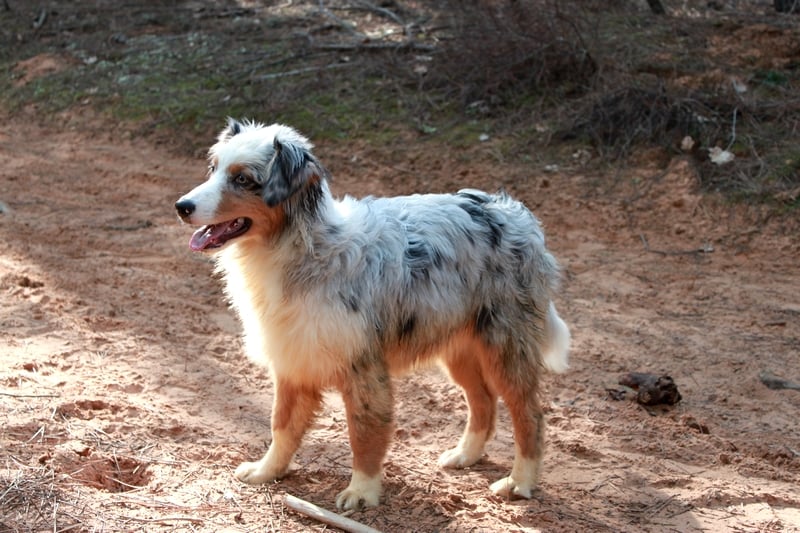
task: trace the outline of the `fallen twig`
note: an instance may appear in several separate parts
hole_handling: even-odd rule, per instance
[[[11,393],[0,391],[0,396],[5,396],[19,398],[56,398],[61,396],[58,394],[25,394]]]
[[[101,227],[102,229],[110,231],[135,231],[152,227],[153,223],[150,221],[140,221],[133,224],[126,225],[124,224],[109,224]]]
[[[149,518],[119,515],[121,519],[146,523],[168,525],[173,522],[189,522],[199,524],[206,522],[206,520],[201,518],[186,516],[169,516],[157,518]]]
[[[699,248],[688,250],[679,250],[675,251],[652,249],[649,244],[644,234],[640,234],[640,238],[643,244],[644,250],[647,252],[654,253],[666,256],[683,255],[691,255],[708,253],[712,253],[714,249],[712,245],[708,243]]]
[[[286,494],[283,500],[285,505],[296,512],[315,519],[321,522],[341,529],[353,533],[379,533],[379,531],[359,522],[324,509],[302,499]]]
[[[37,31],[42,28],[46,21],[47,20],[48,12],[46,8],[42,8],[39,13],[37,17],[32,24],[33,30]]]
[[[398,42],[364,42],[362,41],[350,43],[328,43],[312,44],[313,48],[321,50],[332,51],[375,51],[390,50],[401,51],[410,50],[417,51],[432,52],[436,50],[435,46],[422,43],[412,40],[406,40]]]
[[[800,390],[800,384],[781,378],[767,371],[762,371],[759,375],[760,381],[768,388],[775,390],[787,389],[790,390]]]
[[[317,67],[308,67],[287,71],[261,75],[254,78],[255,81],[261,81],[304,74],[326,70],[357,66],[359,63],[353,62],[351,63],[338,63]]]

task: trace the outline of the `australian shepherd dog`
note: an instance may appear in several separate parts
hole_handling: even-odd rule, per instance
[[[491,194],[471,189],[445,194],[333,199],[328,184],[329,173],[312,153],[309,141],[291,127],[230,120],[210,150],[207,180],[178,200],[175,206],[182,221],[199,227],[190,239],[191,250],[211,253],[224,280],[226,294],[242,322],[248,356],[269,368],[275,388],[271,420],[272,442],[261,460],[239,464],[234,476],[245,483],[260,484],[283,477],[328,388],[338,390],[343,398],[353,459],[352,480],[335,500],[339,509],[355,509],[379,504],[383,463],[393,430],[393,376],[436,359],[464,391],[469,410],[467,425],[457,445],[440,456],[442,467],[464,468],[477,462],[494,430],[498,396],[507,404],[513,425],[515,456],[510,474],[489,487],[502,496],[530,498],[538,476],[544,444],[544,424],[539,381],[544,371],[565,371],[571,334],[552,303],[559,279],[559,266],[547,249],[538,219],[522,204],[503,193]]]

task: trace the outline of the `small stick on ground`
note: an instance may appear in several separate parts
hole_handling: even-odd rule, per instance
[[[379,531],[356,521],[319,507],[311,503],[286,493],[283,500],[285,505],[291,509],[299,513],[313,518],[321,522],[341,529],[353,533],[380,533]]]
[[[760,381],[767,387],[773,390],[780,390],[784,389],[800,391],[800,384],[781,378],[767,371],[762,371],[759,375]]]
[[[705,254],[712,253],[714,250],[713,246],[709,243],[704,244],[702,247],[689,250],[680,250],[674,251],[653,249],[649,247],[649,243],[644,235],[645,234],[640,234],[640,238],[643,244],[644,250],[651,253],[654,253],[665,256],[691,255],[700,254]]]
[[[58,394],[24,394],[12,393],[0,391],[0,396],[5,396],[17,398],[57,398],[61,396]]]
[[[127,520],[153,524],[170,525],[175,522],[190,522],[196,524],[200,524],[205,523],[205,519],[188,516],[169,516],[157,518],[149,518],[130,516],[121,517]]]

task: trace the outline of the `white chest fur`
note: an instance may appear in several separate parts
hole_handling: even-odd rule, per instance
[[[269,366],[274,375],[293,382],[325,386],[333,383],[354,357],[362,353],[366,345],[366,324],[360,314],[350,312],[340,301],[330,298],[323,287],[306,287],[292,294],[286,292],[280,251],[253,247],[242,253],[232,247],[220,255],[218,261],[226,283],[226,292],[243,325],[246,353],[254,362]]]

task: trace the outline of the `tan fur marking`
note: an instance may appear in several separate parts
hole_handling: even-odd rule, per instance
[[[381,471],[384,457],[390,443],[393,426],[392,414],[393,406],[391,386],[388,375],[380,362],[366,358],[354,363],[352,371],[341,392],[345,404],[351,448],[353,453],[353,469],[371,477],[378,475]]]
[[[285,473],[305,433],[313,420],[316,411],[320,405],[322,397],[318,389],[296,386],[278,378],[276,384],[272,415],[272,441],[267,452],[259,461],[241,463],[235,473],[236,477],[246,483],[257,484],[274,480]]]
[[[252,179],[252,173],[250,169],[247,165],[239,164],[232,164],[227,167],[227,175],[232,177],[241,174],[251,179]]]
[[[266,239],[271,239],[280,234],[286,226],[286,215],[284,205],[279,205],[273,208],[268,207],[260,198],[253,195],[239,195],[227,190],[223,195],[217,210],[217,217],[220,221],[229,220],[240,217],[247,217],[253,220],[253,228],[247,233],[261,236]]]
[[[284,204],[279,205],[274,208],[269,208],[259,200],[259,216],[252,216],[253,222],[253,229],[267,239],[271,239],[281,234],[286,226],[287,220]]]
[[[525,397],[520,397],[516,392],[512,394],[505,394],[504,400],[510,412],[514,428],[515,440],[519,447],[519,451],[522,457],[537,460],[541,455],[543,444],[543,417],[537,402]]]
[[[486,439],[490,437],[494,430],[497,395],[490,388],[483,376],[481,360],[487,361],[492,358],[486,353],[487,349],[479,339],[473,338],[469,346],[461,348],[462,350],[458,355],[447,359],[446,364],[451,378],[463,389],[469,408],[468,422],[465,432],[471,432],[485,435]]]
[[[520,357],[519,353],[505,356],[499,355],[484,368],[487,377],[503,399],[511,414],[517,451],[522,457],[539,461],[542,454],[544,442],[544,422],[543,411],[539,402],[538,378],[536,374],[536,368],[531,364],[529,369],[523,364],[519,372],[512,376],[507,368],[504,368],[501,361],[503,357]]]
[[[275,399],[273,403],[272,424],[272,430],[287,430],[293,433],[304,432],[314,415],[321,401],[321,394],[314,388],[299,386],[281,379],[276,382]]]
[[[454,380],[465,389],[470,409],[469,422],[465,433],[485,430],[490,424],[494,428],[494,412],[489,407],[489,398],[495,398],[498,393],[503,399],[511,414],[517,450],[521,457],[537,462],[541,459],[544,442],[544,427],[543,412],[539,402],[537,373],[534,364],[525,364],[522,359],[518,365],[509,365],[509,359],[522,358],[522,354],[503,354],[500,349],[487,346],[470,326],[451,340],[446,362]]]

